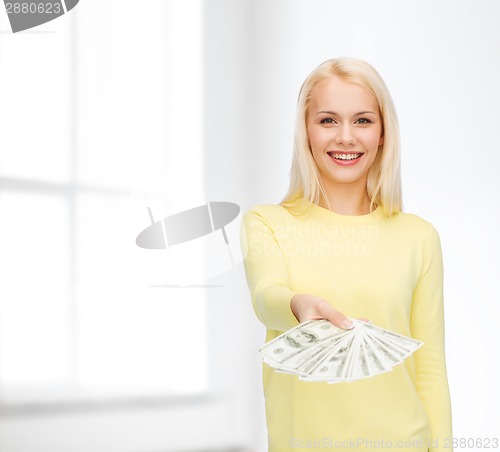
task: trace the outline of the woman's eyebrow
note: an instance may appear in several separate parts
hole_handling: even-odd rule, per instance
[[[330,111],[320,111],[316,113],[317,115],[321,114],[338,115],[336,112]],[[356,116],[364,114],[374,114],[375,116],[375,112],[369,111],[363,111],[361,112],[355,113],[354,116]]]

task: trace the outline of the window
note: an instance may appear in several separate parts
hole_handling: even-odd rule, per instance
[[[172,396],[203,393],[207,388],[205,291],[158,288],[165,276],[161,250],[144,250],[135,244],[136,235],[150,224],[149,206],[157,220],[176,212],[205,203],[202,190],[202,0],[175,2],[152,0],[140,5],[130,0],[83,3],[66,15],[26,33],[0,35],[0,403],[9,404],[121,397]]]

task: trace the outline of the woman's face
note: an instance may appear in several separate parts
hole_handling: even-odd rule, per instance
[[[379,145],[383,143],[382,130],[382,122],[377,102],[373,95],[360,85],[342,80],[336,76],[332,76],[317,83],[311,92],[307,123],[308,138],[313,157],[319,169],[321,180],[326,189],[331,188],[338,184],[360,184],[365,188],[368,171],[376,156]]]

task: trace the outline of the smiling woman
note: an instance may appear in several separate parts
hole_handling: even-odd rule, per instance
[[[360,85],[342,80],[337,76],[332,76],[317,83],[311,92],[306,122],[312,155],[319,169],[321,182],[327,192],[339,193],[347,183],[350,191],[355,185],[360,194],[355,206],[349,205],[362,212],[369,212],[370,199],[365,189],[368,170],[372,165],[383,142],[381,118],[375,97]],[[346,206],[338,206],[340,201],[336,195],[335,200],[331,198],[319,202],[322,207],[326,205],[337,207],[341,213],[351,214]]]
[[[320,163],[323,168],[328,162],[333,172],[332,161],[339,164],[343,163],[324,154],[333,152],[342,159],[342,154],[358,154],[367,152],[360,147],[369,144],[371,163],[364,165],[366,185],[358,183],[356,191],[361,192],[356,209],[360,212],[366,210],[364,190],[370,199],[369,212],[379,203],[387,215],[399,212],[402,208],[400,160],[399,125],[391,96],[383,80],[375,69],[360,60],[345,58],[325,62],[319,66],[305,80],[300,91],[297,108],[294,154],[290,176],[290,187],[282,202],[284,206],[300,209],[300,201],[302,197],[321,206],[327,206],[331,211],[333,199],[325,194],[324,182],[330,185],[333,181],[325,180],[324,174],[329,174],[316,168]],[[337,209],[345,211],[348,206],[340,207],[341,198],[337,195]],[[332,146],[325,149],[316,150],[322,144]],[[335,187],[337,192],[344,187],[338,182]],[[363,159],[369,155],[359,158],[360,163]],[[372,141],[378,141],[377,145]]]
[[[398,451],[431,452],[444,451],[451,437],[451,412],[444,349],[443,270],[439,235],[431,223],[415,215],[402,212],[401,187],[399,168],[399,138],[396,114],[388,90],[379,74],[365,62],[350,58],[340,58],[323,63],[306,79],[299,95],[294,153],[289,191],[280,205],[257,205],[245,213],[243,247],[249,250],[244,262],[255,314],[267,329],[266,341],[270,341],[289,329],[309,320],[325,318],[340,328],[352,329],[352,318],[369,319],[376,325],[423,342],[423,346],[392,371],[362,380],[335,384],[302,381],[291,375],[275,372],[265,363],[263,371],[269,450],[275,452],[315,443],[321,438],[334,438],[337,444],[354,444],[357,450],[366,451],[381,443]],[[324,234],[328,231],[350,229],[362,232],[355,234]],[[318,367],[328,359],[318,358]]]

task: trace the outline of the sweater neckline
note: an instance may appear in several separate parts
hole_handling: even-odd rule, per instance
[[[383,216],[383,210],[381,205],[378,205],[371,213],[359,215],[353,215],[341,214],[320,206],[308,200],[305,200],[307,205],[310,207],[311,211],[317,215],[327,219],[339,221],[360,223],[369,222]]]

